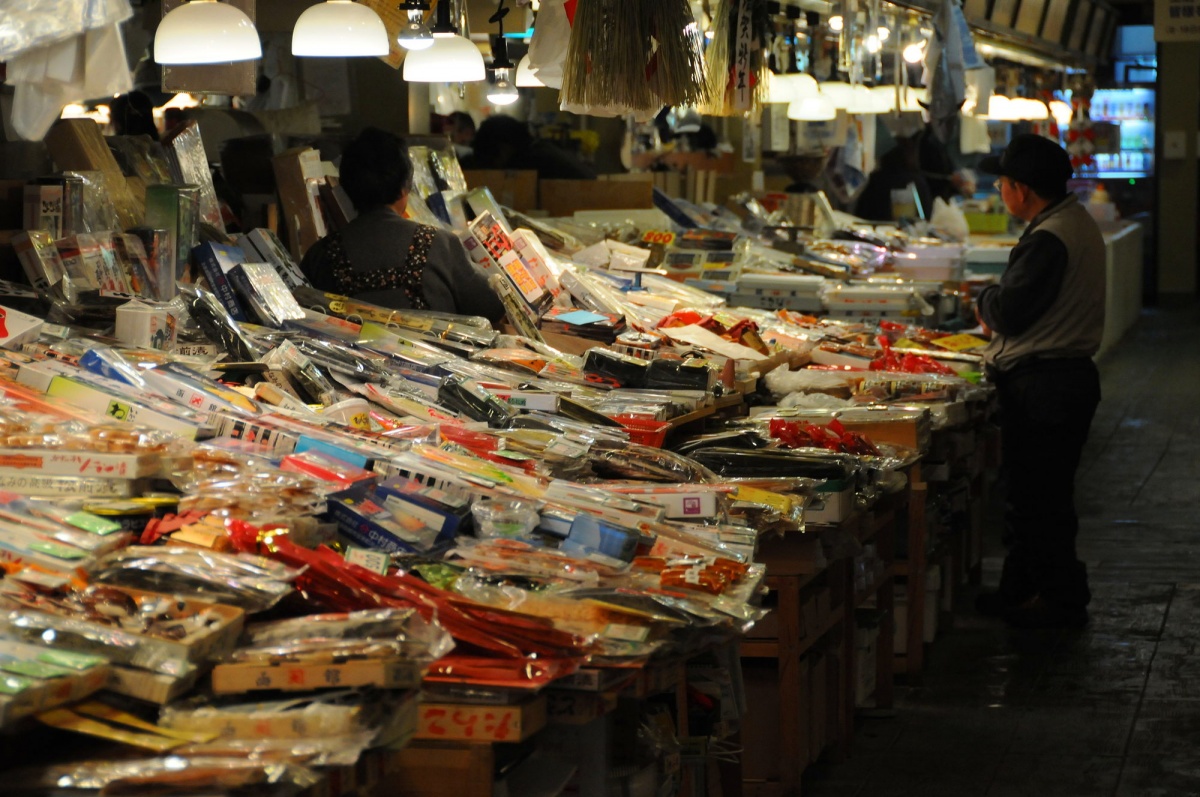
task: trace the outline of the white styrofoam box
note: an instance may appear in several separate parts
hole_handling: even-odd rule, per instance
[[[838,491],[822,492],[817,496],[824,506],[816,510],[810,506],[805,508],[805,520],[812,523],[825,524],[837,523],[849,516],[853,509],[855,492],[853,486],[848,486]]]

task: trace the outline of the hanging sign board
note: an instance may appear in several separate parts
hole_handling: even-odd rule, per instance
[[[734,110],[744,112],[751,110],[754,90],[753,82],[755,78],[751,70],[753,39],[752,18],[749,0],[741,0],[738,5],[737,25],[733,66],[733,85],[732,106]]]
[[[1154,37],[1156,41],[1200,41],[1200,0],[1155,0],[1154,5],[1155,14]]]

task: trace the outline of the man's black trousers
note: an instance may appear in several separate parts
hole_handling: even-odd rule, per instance
[[[1027,360],[1006,371],[990,373],[997,387],[1001,410],[1002,452],[1007,487],[1004,541],[1008,549],[999,591],[1009,604],[1018,604],[1036,595],[1049,602],[1072,606],[1086,606],[1090,599],[1085,565],[1076,558],[1078,522],[1074,501],[1075,476],[1100,396],[1099,374],[1091,358],[1048,358]]]

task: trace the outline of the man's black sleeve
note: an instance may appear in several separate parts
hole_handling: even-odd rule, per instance
[[[1050,232],[1035,231],[1021,240],[1014,248],[1010,256],[1009,263],[998,285],[987,288],[980,294],[977,304],[981,318],[993,331],[1009,336],[1020,335],[1028,329],[1046,312],[1056,299],[1061,288],[1067,265],[1068,252],[1064,243]]]

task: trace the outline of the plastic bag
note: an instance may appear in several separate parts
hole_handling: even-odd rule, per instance
[[[562,89],[563,72],[570,36],[571,28],[565,8],[565,0],[547,0],[542,3],[538,12],[537,21],[531,40],[528,55],[530,71],[549,88]]]
[[[957,206],[947,202],[940,197],[935,197],[933,211],[931,218],[931,225],[941,234],[955,241],[965,241],[969,236],[969,227],[962,210]]]
[[[475,520],[477,537],[486,538],[521,538],[529,535],[539,524],[540,518],[534,506],[528,502],[501,500],[476,501],[471,510]]]

